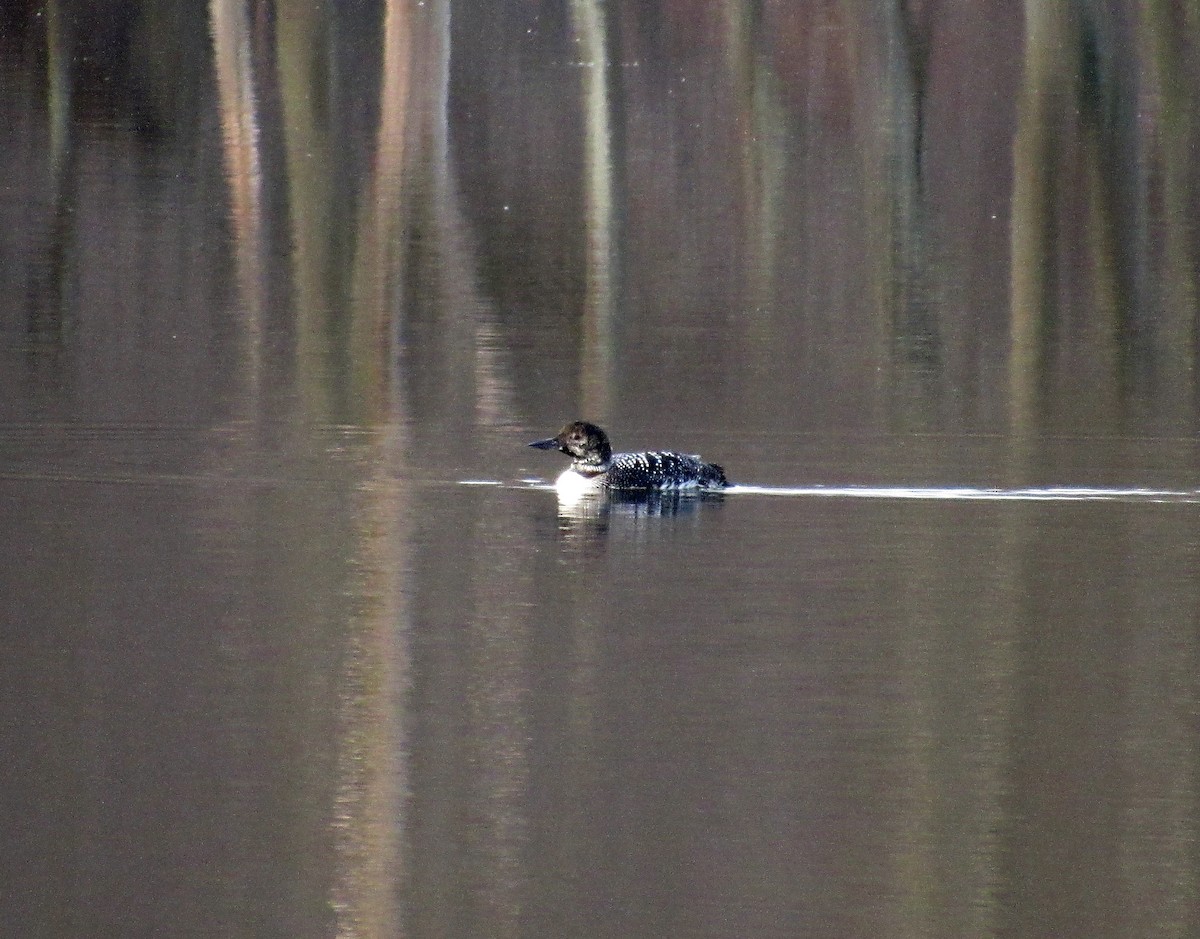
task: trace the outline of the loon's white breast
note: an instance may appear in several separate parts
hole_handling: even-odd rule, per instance
[[[555,483],[555,489],[560,499],[574,501],[587,495],[602,492],[606,487],[606,474],[602,473],[587,475],[576,471],[572,466],[560,474]]]

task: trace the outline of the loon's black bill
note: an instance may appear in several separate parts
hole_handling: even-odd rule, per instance
[[[559,440],[555,437],[545,439],[532,442],[527,445],[530,447],[545,450],[559,449]]]

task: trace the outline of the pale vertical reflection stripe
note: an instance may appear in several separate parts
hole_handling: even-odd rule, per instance
[[[404,170],[411,146],[420,144],[420,136],[412,132],[413,59],[414,51],[412,11],[389,0],[384,15],[384,40],[379,115],[372,175],[357,218],[359,234],[355,259],[353,302],[354,313],[350,323],[352,372],[355,396],[368,421],[387,419],[386,405],[397,390],[390,381],[395,358],[393,340],[400,326],[394,320],[404,306],[397,299],[403,274],[405,230]]]
[[[359,530],[355,588],[358,612],[348,625],[347,656],[341,680],[336,801],[333,820],[337,863],[332,899],[339,939],[392,939],[400,936],[403,919],[397,885],[404,876],[405,797],[408,786],[408,753],[405,702],[410,670],[408,614],[400,579],[408,572],[407,501],[399,487],[380,484],[365,487],[355,522]],[[397,465],[400,433],[394,424],[368,458],[380,477]]]
[[[480,920],[488,924],[488,939],[517,939],[521,936],[528,886],[527,848],[529,841],[530,730],[529,714],[531,690],[529,597],[533,596],[529,566],[508,549],[509,541],[503,537],[507,519],[503,514],[492,517],[480,516],[472,544],[481,546],[463,583],[472,585],[474,611],[467,627],[469,675],[467,698],[469,728],[466,746],[471,754],[471,802],[478,814],[466,835],[473,869],[478,872],[472,900],[480,905]]]
[[[338,866],[332,895],[339,939],[391,939],[402,935],[403,912],[397,884],[404,878],[405,795],[408,787],[406,696],[409,680],[408,613],[401,581],[409,569],[406,489],[388,484],[403,463],[405,419],[394,338],[399,334],[397,291],[402,276],[405,166],[420,156],[420,138],[411,133],[412,115],[416,110],[413,59],[422,20],[417,8],[403,0],[388,0],[384,13],[383,72],[373,180],[359,216],[351,347],[356,395],[368,421],[383,425],[378,447],[372,447],[366,468],[372,476],[355,519],[358,532],[358,613],[351,624],[346,667],[342,682],[337,799],[334,820]]]
[[[330,6],[305,2],[278,3],[274,21],[278,85],[282,105],[287,191],[291,241],[291,283],[294,299],[295,347],[295,371],[302,410],[309,415],[330,415],[334,397],[329,378],[334,315],[332,285],[335,194],[332,174],[334,145],[325,109],[330,91],[325,67],[330,41],[330,21],[334,14]]]
[[[602,5],[596,0],[573,0],[571,6],[572,22],[581,57],[580,77],[583,100],[585,168],[584,177],[587,274],[581,357],[581,412],[602,419],[611,415],[613,283],[613,184],[611,105],[608,92],[609,71],[611,67]]]
[[[481,266],[471,228],[462,211],[450,148],[450,96],[451,6],[449,0],[427,0],[428,28],[413,53],[420,74],[429,76],[429,86],[423,99],[427,104],[420,115],[422,140],[429,145],[428,164],[432,171],[433,221],[436,233],[433,243],[439,254],[439,286],[448,298],[444,307],[461,312],[463,321],[472,327],[472,336],[475,420],[482,426],[507,425],[516,409],[509,375],[513,373],[503,355],[504,345],[494,308],[478,289],[478,273]]]
[[[263,256],[263,203],[258,100],[255,92],[250,25],[244,0],[210,0],[210,16],[223,142],[240,307],[238,320],[242,341],[242,363],[237,373],[245,387],[244,401],[247,407],[257,412],[262,369],[263,313],[265,306]]]
[[[1053,171],[1052,151],[1059,133],[1057,120],[1066,70],[1071,68],[1061,50],[1069,45],[1064,38],[1067,16],[1064,0],[1039,0],[1025,3],[1026,54],[1013,147],[1013,178],[1011,224],[1011,291],[1009,375],[1010,428],[1022,436],[1031,432],[1046,324],[1051,316],[1053,299],[1047,283],[1047,262],[1054,239],[1048,215],[1054,202],[1049,196]]]
[[[65,39],[63,17],[60,9],[62,0],[51,0],[46,5],[47,75],[48,83],[47,95],[50,120],[50,156],[56,182],[60,180],[70,143],[68,130],[70,122],[71,106],[70,56]]]

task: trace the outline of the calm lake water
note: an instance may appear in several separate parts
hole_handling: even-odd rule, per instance
[[[1197,23],[1181,8],[1109,3],[887,7],[867,3],[361,2],[51,3],[6,4],[0,19],[0,601],[6,653],[0,663],[0,914],[25,937],[1183,937],[1200,932],[1200,200]],[[738,486],[718,497],[560,504],[548,486],[566,460],[525,446],[577,417],[602,423],[619,449],[674,448],[722,463]]]

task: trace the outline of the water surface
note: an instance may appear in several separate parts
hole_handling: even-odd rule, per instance
[[[727,4],[707,10],[618,4],[279,4],[216,0],[206,5],[16,3],[0,17],[0,507],[4,838],[0,909],[29,936],[1093,936],[1192,935],[1197,927],[1198,421],[1193,28],[1167,11],[1117,6],[880,10],[868,4]],[[737,485],[725,495],[560,504],[550,486],[563,460],[524,446],[576,417],[601,422],[619,449],[674,448],[723,463]]]

